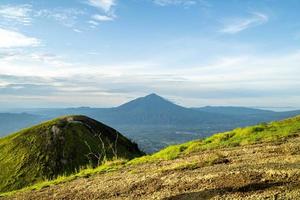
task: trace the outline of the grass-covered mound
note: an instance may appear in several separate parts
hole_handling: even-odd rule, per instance
[[[259,143],[266,142],[273,142],[283,140],[291,137],[300,135],[300,116],[295,117],[287,119],[286,120],[260,124],[259,125],[242,128],[238,128],[228,132],[220,133],[214,135],[210,137],[200,140],[193,141],[186,143],[178,145],[173,145],[166,148],[154,154],[141,157],[132,160],[127,164],[137,164],[157,161],[160,160],[170,160],[175,159],[182,155],[184,155],[203,150],[220,148],[240,146]]]
[[[0,193],[18,189],[42,181],[56,178],[58,176],[71,174],[87,166],[95,166],[99,165],[103,162],[117,158],[124,159],[130,159],[143,154],[136,145],[115,130],[99,122],[84,116],[67,116],[49,121],[33,127],[21,131],[4,138],[0,139]]]

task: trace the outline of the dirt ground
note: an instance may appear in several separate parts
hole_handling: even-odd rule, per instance
[[[221,199],[292,199],[290,200],[300,199],[300,138],[294,138],[287,141],[275,144],[263,144],[241,147],[228,148],[219,150],[212,150],[185,156],[175,160],[142,165],[125,168],[121,170],[104,174],[100,174],[87,178],[83,178],[77,179],[71,182],[45,188],[39,191],[20,193],[15,196],[5,199],[27,199],[34,200],[61,199],[68,200],[91,199],[111,199],[116,200],[120,199],[137,200],[143,199],[182,200]],[[208,163],[207,160],[217,155],[219,158]]]

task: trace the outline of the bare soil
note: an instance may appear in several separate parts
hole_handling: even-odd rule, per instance
[[[110,199],[117,200],[121,199],[136,200],[144,199],[181,200],[222,199],[292,199],[290,200],[300,199],[300,137],[276,143],[268,143],[215,150],[210,150],[183,156],[175,160],[169,161],[164,161],[134,166],[129,166],[117,171],[102,174],[98,174],[88,178],[80,178],[70,182],[49,187],[38,191],[34,191],[19,193],[12,197],[7,197],[7,199],[19,199],[42,200],[59,199],[70,200],[93,199]],[[212,162],[206,162],[212,157],[216,157],[216,155],[220,157]]]

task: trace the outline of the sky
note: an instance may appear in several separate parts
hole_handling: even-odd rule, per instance
[[[104,107],[116,106],[132,99],[152,93],[156,93],[182,105],[190,107],[197,107],[209,105],[221,105],[263,107],[291,107],[300,108],[300,1],[296,0],[133,0],[26,0],[1,0],[0,5],[0,108],[41,107],[72,107],[81,106]]]

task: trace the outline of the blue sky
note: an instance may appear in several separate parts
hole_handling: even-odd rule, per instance
[[[1,0],[0,5],[0,108],[27,107],[50,107],[83,106],[106,107],[118,105],[133,98],[155,92],[182,105],[191,106],[219,105],[287,107],[300,107],[300,47],[300,2],[296,0],[184,0],[55,0],[49,1]]]

